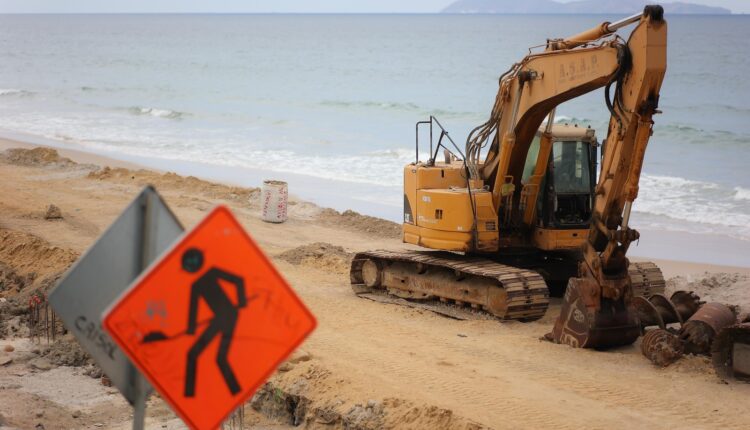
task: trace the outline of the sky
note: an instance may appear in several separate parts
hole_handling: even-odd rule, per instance
[[[437,12],[452,2],[451,0],[280,0],[0,0],[0,13],[71,13],[170,12],[182,13],[199,12],[242,13],[386,13],[424,13]],[[736,13],[750,13],[750,0],[693,0],[693,2],[708,5],[725,7]],[[572,0],[557,0],[565,2]],[[689,2],[692,0],[679,0]]]

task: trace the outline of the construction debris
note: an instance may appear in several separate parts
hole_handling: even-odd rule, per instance
[[[665,295],[659,294],[654,294],[647,298],[642,296],[638,296],[634,297],[633,302],[643,329],[652,326],[658,326],[662,329],[666,329],[667,325],[677,323],[681,325],[696,313],[703,303],[697,295],[692,292],[682,291],[677,291],[668,299]]]
[[[641,323],[642,330],[652,326],[658,326],[659,328],[646,331],[641,343],[641,350],[644,356],[658,366],[665,367],[680,359],[685,354],[711,354],[715,369],[722,379],[733,379],[750,382],[750,322],[744,322],[747,317],[739,318],[744,323],[738,323],[738,307],[717,303],[704,303],[693,292],[677,291],[668,299],[660,294],[655,294],[648,298],[636,296],[633,301]],[[679,332],[675,327],[667,328],[672,324],[679,324]]]
[[[750,323],[744,323],[735,325],[731,327],[725,328],[719,332],[714,341],[712,347],[712,359],[714,367],[721,378],[727,380],[736,380],[750,383]]]
[[[718,303],[709,303],[702,306],[688,321],[684,323],[680,331],[679,338],[685,342],[685,350],[690,353],[697,354],[709,354],[711,349],[711,344],[716,335],[724,328],[736,324],[736,316],[732,309],[726,305]]]
[[[682,357],[684,353],[684,349],[683,342],[674,334],[666,330],[660,328],[648,331],[642,339],[641,348],[642,353],[651,361],[658,366],[665,367],[673,363]]]

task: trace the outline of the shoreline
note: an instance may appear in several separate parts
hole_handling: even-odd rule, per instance
[[[229,186],[260,187],[265,179],[283,180],[289,183],[290,195],[299,200],[312,203],[323,208],[332,208],[338,211],[353,210],[363,214],[396,222],[400,221],[401,207],[351,197],[362,192],[360,184],[329,180],[288,173],[223,166],[217,166],[201,163],[103,153],[77,148],[71,148],[71,144],[56,140],[4,131],[0,133],[0,152],[12,148],[32,148],[41,146],[55,149],[61,155],[79,163],[124,168],[135,170],[144,169],[162,173],[170,171],[186,176],[191,176]],[[719,234],[710,234],[640,228],[643,241],[632,245],[628,255],[635,261],[651,260],[675,268],[676,276],[683,273],[698,274],[694,266],[707,265],[713,267],[713,271],[735,271],[745,274],[750,273],[750,242]],[[390,191],[385,187],[381,187],[383,195]],[[318,198],[309,198],[310,193],[316,193]],[[398,218],[394,219],[393,212],[398,213]]]
[[[395,222],[401,222],[402,212],[400,194],[391,187],[366,184],[367,192],[362,191],[363,185],[355,182],[339,181],[286,172],[246,168],[144,156],[135,156],[91,150],[63,141],[4,130],[0,130],[0,151],[12,148],[14,143],[17,147],[31,148],[37,146],[44,146],[58,150],[61,155],[85,163],[137,169],[141,168],[161,172],[171,171],[184,176],[194,176],[202,179],[233,186],[260,187],[265,179],[280,180],[289,183],[290,194],[302,200],[341,211],[350,210]]]

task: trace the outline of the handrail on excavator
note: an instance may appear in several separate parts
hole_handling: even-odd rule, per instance
[[[440,146],[446,147],[442,143],[442,138],[446,136],[463,160],[465,157],[463,153],[450,136],[448,132],[437,119],[437,118],[430,114],[429,120],[418,121],[415,125],[416,156],[415,163],[419,162],[419,125],[429,124],[430,138],[430,159],[429,161],[434,162],[438,150]],[[435,147],[435,151],[433,154],[433,122],[440,128],[441,132],[437,147]]]

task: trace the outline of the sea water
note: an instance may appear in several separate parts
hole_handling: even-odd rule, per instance
[[[415,123],[434,114],[463,148],[467,131],[486,120],[497,91],[499,74],[547,39],[571,35],[618,16],[306,15],[0,15],[0,129],[7,135],[19,133],[51,139],[58,145],[86,150],[167,169],[259,186],[262,178],[288,180],[291,193],[339,209],[349,208],[399,221],[401,217],[403,165],[415,160]],[[750,16],[669,16],[668,68],[660,99],[662,114],[656,116],[631,225],[645,228],[722,234],[750,242],[750,47]],[[602,140],[609,116],[601,90],[559,106],[557,121],[594,127]]]

